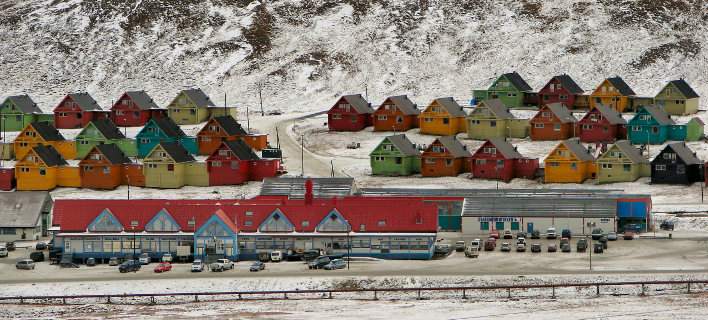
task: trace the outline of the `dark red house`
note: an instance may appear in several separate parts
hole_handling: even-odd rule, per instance
[[[523,157],[512,145],[503,138],[491,138],[481,145],[470,159],[471,174],[472,178],[478,178],[500,180],[508,182],[515,178],[520,178],[533,179],[539,166],[539,160],[530,158]]]
[[[124,93],[115,103],[111,108],[111,118],[116,125],[126,127],[144,126],[151,118],[159,118],[167,115],[167,109],[160,108],[145,91],[129,91]]]
[[[55,121],[55,127],[58,129],[67,129],[82,128],[92,120],[105,119],[109,119],[109,112],[103,110],[93,98],[87,92],[81,93],[73,93],[66,95],[58,105],[53,110]]]
[[[541,105],[553,103],[559,103],[568,108],[572,108],[575,104],[576,98],[584,93],[584,90],[580,88],[570,76],[564,74],[562,75],[555,76],[538,92],[539,104]]]
[[[359,131],[371,125],[372,125],[372,115],[374,111],[370,104],[359,94],[354,95],[346,95],[341,97],[331,108],[328,112],[328,123],[329,131]]]
[[[261,159],[242,139],[230,141],[224,141],[219,148],[214,151],[206,160],[210,186],[243,184],[248,181],[260,181],[268,177],[276,177],[280,164],[280,159]]]
[[[564,140],[575,136],[575,127],[577,120],[570,112],[568,108],[559,103],[550,103],[552,104],[543,105],[532,119],[530,119],[531,132],[530,136],[533,141],[556,140]]]
[[[597,142],[603,142],[610,143],[620,139],[626,138],[626,129],[627,121],[623,119],[621,114],[614,109],[599,104],[591,110],[578,122],[576,131],[581,141],[586,143]]]

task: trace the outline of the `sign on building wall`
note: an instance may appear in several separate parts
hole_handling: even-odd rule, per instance
[[[519,222],[519,218],[517,217],[499,217],[496,216],[492,217],[478,217],[478,221],[481,222]]]

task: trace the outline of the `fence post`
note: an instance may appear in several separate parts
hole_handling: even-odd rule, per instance
[[[332,299],[332,291],[329,291],[329,297],[327,298]]]
[[[111,296],[108,296],[107,299],[107,304],[111,304],[112,303],[111,300]]]
[[[466,293],[466,289],[462,289],[462,293],[463,299],[467,299]]]
[[[151,304],[155,304],[155,297],[153,296],[151,296]]]
[[[242,296],[240,292],[238,295],[238,299],[241,300],[242,300]]]
[[[555,299],[556,297],[555,290],[555,286],[552,286],[552,298]]]
[[[287,293],[284,293],[284,299],[288,299]]]
[[[418,290],[417,293],[417,300],[421,300],[421,290]]]
[[[507,296],[510,300],[511,296],[511,289],[509,286],[507,289]]]
[[[64,298],[66,297],[62,298],[63,302],[63,304],[66,304],[66,298]]]
[[[199,302],[198,295],[195,295],[195,302]]]
[[[598,285],[600,284],[596,285],[596,296],[599,296],[600,294],[600,285]]]
[[[374,300],[378,300],[377,294],[377,290],[373,290],[374,294]]]
[[[24,304],[24,299],[22,298],[20,298],[20,304]]]
[[[644,296],[645,294],[645,285],[643,282],[641,285],[641,291],[640,296]]]
[[[689,293],[690,295],[691,291],[691,283],[690,280],[687,284],[687,293]]]

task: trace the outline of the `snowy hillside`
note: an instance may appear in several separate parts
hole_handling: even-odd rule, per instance
[[[226,91],[228,103],[256,107],[255,83],[265,81],[266,108],[293,112],[324,109],[341,93],[368,91],[368,95],[375,104],[389,94],[408,94],[420,105],[437,96],[453,96],[462,101],[469,99],[473,88],[486,87],[495,75],[517,69],[536,90],[553,74],[568,73],[585,89],[591,89],[607,76],[622,75],[639,95],[654,95],[666,80],[684,76],[703,95],[708,97],[708,48],[708,3],[695,0],[578,1],[490,0],[292,0],[263,2],[239,0],[29,0],[21,1],[0,1],[0,63],[3,79],[0,83],[0,96],[27,92],[49,111],[66,91],[87,90],[105,107],[125,89],[145,89],[163,106],[183,86],[201,86],[220,104]]]

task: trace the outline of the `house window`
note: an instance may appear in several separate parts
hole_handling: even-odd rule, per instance
[[[89,143],[89,141],[85,140],[80,140],[80,144],[84,145],[88,145]]]
[[[576,170],[577,170],[577,163],[575,162],[571,162],[570,165],[571,169]]]
[[[253,222],[250,220],[245,220],[244,222],[244,226],[252,226]]]
[[[517,95],[516,93],[510,92],[506,94],[508,95],[506,96],[511,97],[516,97]]]
[[[224,157],[228,156],[229,155],[229,151],[227,150],[219,150],[218,155]]]
[[[663,159],[670,160],[676,160],[676,154],[674,153],[668,153],[668,152],[663,154]]]
[[[124,115],[124,112],[121,110],[116,110],[116,115],[120,116]]]
[[[360,226],[359,231],[362,232],[366,231],[366,225],[364,224],[360,224]]]
[[[486,159],[475,159],[475,164],[478,165],[485,165],[486,163]]]
[[[174,171],[174,164],[168,164],[167,166],[167,170],[170,171]]]
[[[649,120],[651,119],[651,115],[640,115],[639,119],[642,120]]]
[[[158,156],[162,158],[164,158],[168,155],[164,152],[158,152]]]
[[[556,162],[551,162],[547,164],[551,167],[559,167],[560,165],[560,163]]]
[[[453,160],[451,159],[446,159],[446,166],[450,167],[451,166],[453,165]]]
[[[666,165],[660,164],[656,165],[655,166],[655,170],[658,171],[666,171]]]
[[[93,167],[91,166],[85,166],[84,169],[85,172],[91,172],[93,169]]]
[[[436,164],[436,159],[434,158],[425,158],[425,163],[428,164]]]
[[[220,132],[220,127],[215,125],[211,125],[210,127],[209,125],[209,130],[212,131],[216,132]]]
[[[550,98],[550,96],[548,95],[543,95],[543,100],[549,100]],[[551,88],[552,90],[552,87]]]
[[[490,127],[496,127],[496,121],[492,120],[494,121],[490,121]]]
[[[683,100],[676,100],[676,104],[683,104],[686,102]]]
[[[20,170],[21,172],[25,173],[29,173],[31,171],[30,168],[25,167],[21,167]]]
[[[534,128],[541,129],[545,127],[543,123],[534,123]]]
[[[395,159],[395,163],[399,165],[402,164],[402,158],[400,157],[396,157]]]
[[[309,225],[310,225],[308,220],[303,220],[301,224],[302,227],[309,227]]]
[[[448,118],[443,118],[442,121],[443,119],[443,124],[447,124],[446,125],[450,123],[450,119]]]
[[[158,167],[158,166],[159,165],[155,164],[150,163],[149,165],[148,163],[148,168],[154,169]]]
[[[222,165],[221,161],[212,161],[212,162],[211,166],[214,167],[221,167]]]
[[[351,121],[352,123],[356,123],[358,121],[358,117],[356,115],[352,115],[354,116],[351,116]]]
[[[631,171],[631,164],[625,164],[623,165],[623,169],[626,173],[627,172]]]
[[[612,169],[612,164],[607,163],[603,163],[602,165],[602,169]]]
[[[583,124],[582,127],[583,130],[590,130],[592,129],[592,125],[588,124]]]
[[[386,220],[379,220],[377,223],[378,226],[381,227],[385,227],[386,225]]]
[[[542,117],[546,118],[550,118],[551,114],[551,113],[547,111],[543,111],[545,112],[542,112]]]
[[[350,110],[351,105],[349,104],[341,104],[340,103],[339,108],[345,110],[347,112],[351,111]]]
[[[497,168],[503,168],[504,166],[504,160],[497,160],[497,165],[496,163]]]
[[[342,119],[342,115],[340,114],[334,113],[336,114],[332,114],[332,118],[333,120],[337,120]]]
[[[497,149],[493,147],[486,147],[483,149],[483,153],[492,154],[496,154]]]
[[[396,122],[399,123],[399,124],[403,122],[403,118],[401,116],[397,116],[396,118]]]
[[[110,174],[111,170],[111,168],[107,166],[106,165],[103,169],[103,174],[106,175]]]
[[[253,216],[253,212],[251,211],[246,211],[245,214],[247,216]]]
[[[642,131],[641,126],[632,126],[632,131],[633,131],[637,132]]]
[[[46,168],[44,168],[40,167],[39,170],[39,174],[43,176],[46,175]]]
[[[207,136],[202,136],[201,139],[203,142],[209,142],[211,141],[211,137]]]
[[[651,128],[651,130],[653,134],[657,134],[659,130],[658,131],[658,127],[654,126]]]
[[[380,115],[376,118],[380,121],[385,121],[387,120],[387,116],[385,115]]]
[[[376,156],[375,155],[374,160],[380,162],[385,160],[386,159],[382,156]]]
[[[489,230],[489,222],[483,221],[485,222],[480,222],[480,230]]]
[[[141,144],[146,144],[150,143],[150,139],[146,138],[141,138],[140,141]]]
[[[561,100],[567,100],[568,96],[566,95],[560,95],[559,98]]]
[[[433,119],[431,118],[424,118],[424,122],[433,122]]]
[[[196,109],[190,109],[190,113],[191,115],[195,115],[196,113]]]
[[[556,123],[555,125],[554,123],[554,131],[560,131],[561,129],[561,124]]]
[[[685,165],[681,164],[679,164],[678,166],[677,164],[676,170],[677,174],[685,174],[686,172],[686,170]]]

